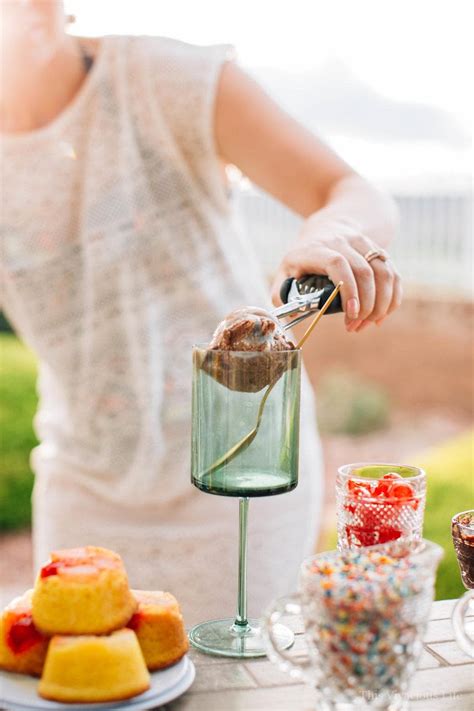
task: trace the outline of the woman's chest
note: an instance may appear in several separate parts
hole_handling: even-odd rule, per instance
[[[3,218],[1,226],[2,252],[1,258],[7,297],[7,312],[29,333],[40,334],[43,347],[70,342],[82,333],[122,328],[125,317],[136,323],[156,324],[167,311],[156,306],[173,302],[173,308],[187,312],[189,308],[189,293],[195,293],[195,303],[204,313],[209,308],[207,295],[201,292],[201,284],[209,284],[209,271],[219,274],[226,268],[216,222],[195,190],[173,154],[165,146],[153,145],[143,137],[121,133],[122,140],[116,140],[116,133],[102,143],[89,132],[87,140],[64,140],[58,153],[52,150],[45,156],[22,156],[5,185]]]
[[[66,138],[50,145],[48,151],[24,153],[15,160],[6,160],[7,170],[3,182],[3,203],[1,229],[3,267],[10,273],[53,267],[59,262],[69,263],[79,259],[90,262],[90,266],[101,270],[117,260],[160,248],[160,237],[179,223],[196,222],[196,208],[191,187],[170,152],[158,144],[152,148],[143,139],[129,131],[127,137],[120,141],[114,133],[102,141],[90,131],[87,137]],[[174,230],[174,242],[187,230]]]

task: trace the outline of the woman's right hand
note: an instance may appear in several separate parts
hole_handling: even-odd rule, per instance
[[[279,292],[282,282],[289,277],[299,278],[309,274],[326,274],[335,284],[342,280],[341,296],[345,317],[346,328],[350,332],[359,332],[372,323],[380,325],[387,316],[400,306],[402,299],[401,279],[388,254],[373,241],[363,234],[357,226],[346,220],[336,220],[316,212],[305,221],[300,238],[286,254],[281,263],[273,285],[272,296],[275,306],[281,303]],[[368,261],[365,257],[371,250],[375,250],[381,255]]]

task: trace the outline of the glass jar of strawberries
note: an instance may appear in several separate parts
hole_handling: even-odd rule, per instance
[[[348,464],[340,468],[336,480],[336,492],[338,539],[338,547],[342,549],[384,543],[402,538],[421,539],[426,495],[426,476],[424,471],[416,467],[393,464],[359,464]]]

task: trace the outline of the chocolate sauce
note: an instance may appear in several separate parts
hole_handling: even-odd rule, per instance
[[[457,557],[464,586],[468,589],[474,589],[474,511],[467,511],[455,515],[452,520],[452,537]]]

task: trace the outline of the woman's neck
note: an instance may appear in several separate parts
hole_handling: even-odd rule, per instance
[[[80,88],[86,76],[86,72],[78,39],[65,34],[63,39],[52,52],[48,46],[42,55],[35,48],[35,57],[26,51],[3,52],[2,60],[4,68],[0,82],[0,131],[6,133],[19,133],[32,131],[45,126],[56,118],[72,100]]]

